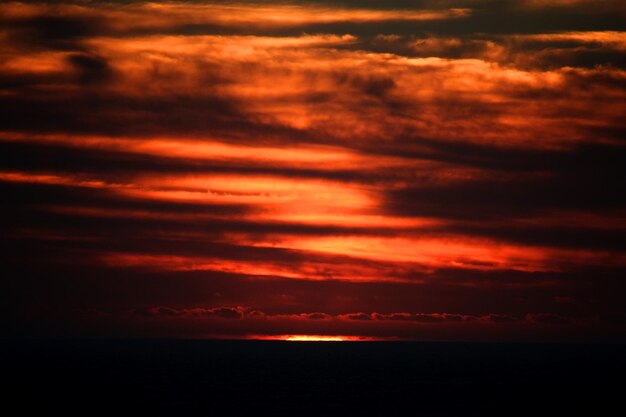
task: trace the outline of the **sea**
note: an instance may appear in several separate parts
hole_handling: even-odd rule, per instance
[[[626,416],[626,345],[582,344],[450,343],[422,342],[306,342],[231,340],[3,340],[0,344],[2,386],[0,396],[4,416],[193,416],[230,417],[373,416],[384,417],[407,416],[587,416],[591,417]]]

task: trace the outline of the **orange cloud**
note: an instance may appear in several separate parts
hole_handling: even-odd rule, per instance
[[[460,267],[470,269],[499,269],[535,272],[540,271],[558,271],[576,264],[585,265],[593,264],[600,265],[606,262],[625,264],[626,258],[622,254],[600,251],[573,250],[513,245],[495,241],[477,239],[461,236],[452,236],[441,238],[414,238],[350,236],[333,236],[331,237],[295,237],[273,246],[295,249],[347,255],[354,257],[381,261],[413,263],[427,269]],[[264,246],[263,242],[256,245]]]
[[[408,132],[416,136],[448,141],[464,141],[539,148],[567,146],[589,138],[588,129],[605,129],[615,125],[621,117],[621,107],[613,104],[626,101],[623,90],[611,87],[626,77],[624,71],[614,68],[563,68],[544,70],[518,68],[488,61],[509,53],[496,44],[487,43],[486,52],[476,58],[451,59],[434,57],[415,58],[335,48],[356,42],[353,36],[320,35],[282,38],[247,36],[155,36],[125,38],[96,37],[81,42],[105,63],[112,76],[109,82],[97,86],[99,92],[124,100],[166,102],[173,96],[193,97],[194,101],[229,103],[248,123],[306,132],[317,137],[333,137],[336,145],[368,147],[370,138],[381,138],[390,142]],[[43,97],[57,90],[76,100],[80,97],[72,84],[81,72],[69,64],[67,51],[9,55],[0,69],[0,74],[15,76],[25,71],[41,77],[50,73],[58,77],[34,87],[30,94]],[[624,36],[615,32],[571,33],[551,35],[530,35],[514,39],[602,41],[622,49]],[[127,112],[113,108],[104,110],[106,116],[118,118],[142,131],[155,125],[151,116],[130,107]],[[452,47],[457,40],[428,39],[417,43],[415,47],[439,51]],[[248,134],[234,123],[225,139],[245,141]],[[135,146],[149,152],[167,151],[167,142],[153,142]],[[201,121],[201,104],[184,117]],[[187,133],[197,137],[205,129],[195,126]],[[201,151],[198,144],[193,153],[220,152],[214,147]],[[268,133],[266,141],[276,141],[277,133]],[[593,78],[600,80],[591,84],[585,82]],[[528,54],[515,59],[524,61]]]
[[[97,17],[113,31],[128,31],[132,29],[165,29],[180,26],[212,24],[227,27],[254,27],[258,28],[277,27],[287,27],[344,22],[356,23],[390,21],[418,21],[462,18],[470,15],[471,9],[455,8],[439,10],[389,10],[358,8],[348,8],[326,7],[318,5],[259,5],[242,3],[222,4],[201,4],[173,2],[159,3],[131,3],[121,7],[112,4],[84,5],[61,5],[31,4],[16,2],[9,2],[0,6],[0,13],[4,18],[15,19],[33,18],[40,16],[52,16],[78,18]]]

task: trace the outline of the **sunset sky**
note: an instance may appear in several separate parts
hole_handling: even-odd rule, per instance
[[[138,1],[0,2],[0,158],[3,337],[130,337],[307,339],[315,336],[328,340],[601,341],[626,341],[626,6],[623,0],[367,0],[279,2],[142,2]]]

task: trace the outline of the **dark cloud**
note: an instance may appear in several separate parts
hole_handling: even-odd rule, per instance
[[[215,317],[225,319],[239,319],[243,318],[243,313],[240,309],[236,308],[219,307],[213,308],[202,308],[180,309],[162,306],[156,307],[132,309],[131,313],[135,315],[154,318],[176,318],[203,317],[208,318]]]
[[[491,321],[495,323],[507,323],[516,322],[518,319],[514,317],[503,315],[493,314],[491,314],[486,317],[489,321]]]
[[[410,321],[426,323],[437,323],[445,321],[447,319],[445,315],[435,314],[425,314],[421,313],[417,314],[405,313],[401,313],[383,314],[375,313],[374,316],[376,320],[382,320],[405,321]],[[452,321],[458,321],[457,319]]]
[[[78,70],[80,82],[88,84],[106,81],[112,74],[111,70],[106,60],[100,57],[86,54],[73,54],[68,56],[68,61]]]
[[[166,307],[159,307],[155,309],[155,314],[159,316],[173,317],[181,314],[182,313],[174,309]]]
[[[412,316],[412,320],[420,322],[431,323],[436,323],[444,321],[446,318],[439,315],[427,314],[416,314]]]
[[[523,69],[544,70],[552,70],[567,67],[590,68],[604,67],[625,68],[626,62],[622,51],[623,40],[619,32],[609,33],[604,36],[602,32],[597,35],[584,35],[575,32],[558,34],[511,34],[489,35],[484,33],[453,36],[431,34],[412,35],[380,34],[373,37],[364,37],[353,47],[380,53],[391,52],[402,56],[427,58],[434,57],[449,59],[479,59]]]
[[[115,136],[122,134],[160,134],[178,132],[196,133],[207,132],[216,133],[223,130],[228,126],[234,128],[240,125],[239,131],[256,129],[271,131],[271,127],[258,126],[243,118],[241,114],[235,109],[234,104],[215,97],[202,98],[182,97],[171,97],[160,99],[142,99],[99,95],[77,96],[70,96],[20,98],[0,99],[1,121],[6,130],[34,132],[95,133]],[[91,73],[83,81],[103,80],[102,76]]]
[[[177,317],[182,318],[191,317],[237,319],[246,319],[259,317],[276,320],[346,320],[369,321],[373,320],[382,321],[404,321],[422,323],[464,322],[479,320],[502,324],[524,321],[528,323],[555,325],[569,324],[573,322],[568,318],[557,314],[547,313],[528,313],[521,319],[511,316],[492,313],[479,317],[456,314],[424,313],[395,313],[385,314],[375,313],[371,314],[363,313],[350,313],[333,316],[329,314],[320,312],[295,314],[269,314],[262,311],[245,309],[241,307],[233,308],[218,307],[214,308],[193,308],[177,309],[169,307],[159,306],[160,307],[141,308],[133,309],[131,313],[145,317],[160,318]],[[109,314],[96,311],[95,315],[99,317],[111,316]],[[595,320],[589,316],[588,320]]]
[[[470,321],[476,319],[475,317],[471,316],[465,316],[458,314],[446,314],[445,316],[445,320],[456,322],[459,321]]]
[[[211,311],[210,315],[214,315],[221,318],[232,319],[238,319],[242,318],[242,312],[236,309],[232,308],[217,308],[212,310]]]
[[[605,249],[613,251],[622,251],[626,249],[626,241],[622,229],[600,228],[592,222],[569,226],[563,220],[563,226],[553,224],[543,225],[539,219],[536,225],[525,225],[521,224],[513,227],[500,224],[477,223],[450,227],[444,231],[493,238],[500,240],[538,246],[598,249]]]
[[[379,77],[371,76],[367,78],[355,77],[351,77],[346,74],[339,74],[340,82],[342,77],[347,76],[346,82],[352,86],[360,90],[365,94],[374,97],[383,98],[387,92],[396,86],[396,84],[392,78],[388,77]]]
[[[533,314],[526,315],[526,319],[535,322],[545,324],[553,325],[566,324],[570,323],[569,319],[556,314],[544,313],[537,313]]]
[[[79,51],[84,49],[81,40],[93,36],[106,33],[100,19],[75,16],[55,16],[43,15],[19,18],[3,18],[0,14],[0,20],[8,30],[9,38],[23,48],[34,49],[45,49]]]
[[[500,163],[509,165],[509,170],[523,169],[524,172],[512,178],[505,176],[472,179],[435,186],[427,184],[390,191],[390,208],[402,214],[429,215],[466,219],[479,219],[509,217],[538,214],[543,210],[554,209],[618,209],[626,206],[624,183],[621,179],[626,176],[622,162],[625,150],[622,146],[593,146],[589,145],[571,151],[559,152],[534,152],[536,158],[522,150],[518,156],[515,151],[495,151],[491,156],[488,148],[483,155],[480,148],[475,148],[476,155],[465,154],[465,162],[475,166],[480,165],[484,168],[504,170],[504,166],[498,167]],[[472,150],[463,145],[459,145],[459,149]]]

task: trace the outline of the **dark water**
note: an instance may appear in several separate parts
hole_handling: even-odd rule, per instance
[[[16,411],[3,415],[114,416],[164,415],[181,416],[379,416],[383,417],[406,416],[626,416],[625,397],[626,348],[622,345],[549,345],[381,342],[359,343],[301,343],[258,341],[202,341],[127,340],[123,341],[1,341],[3,410],[16,405]]]

